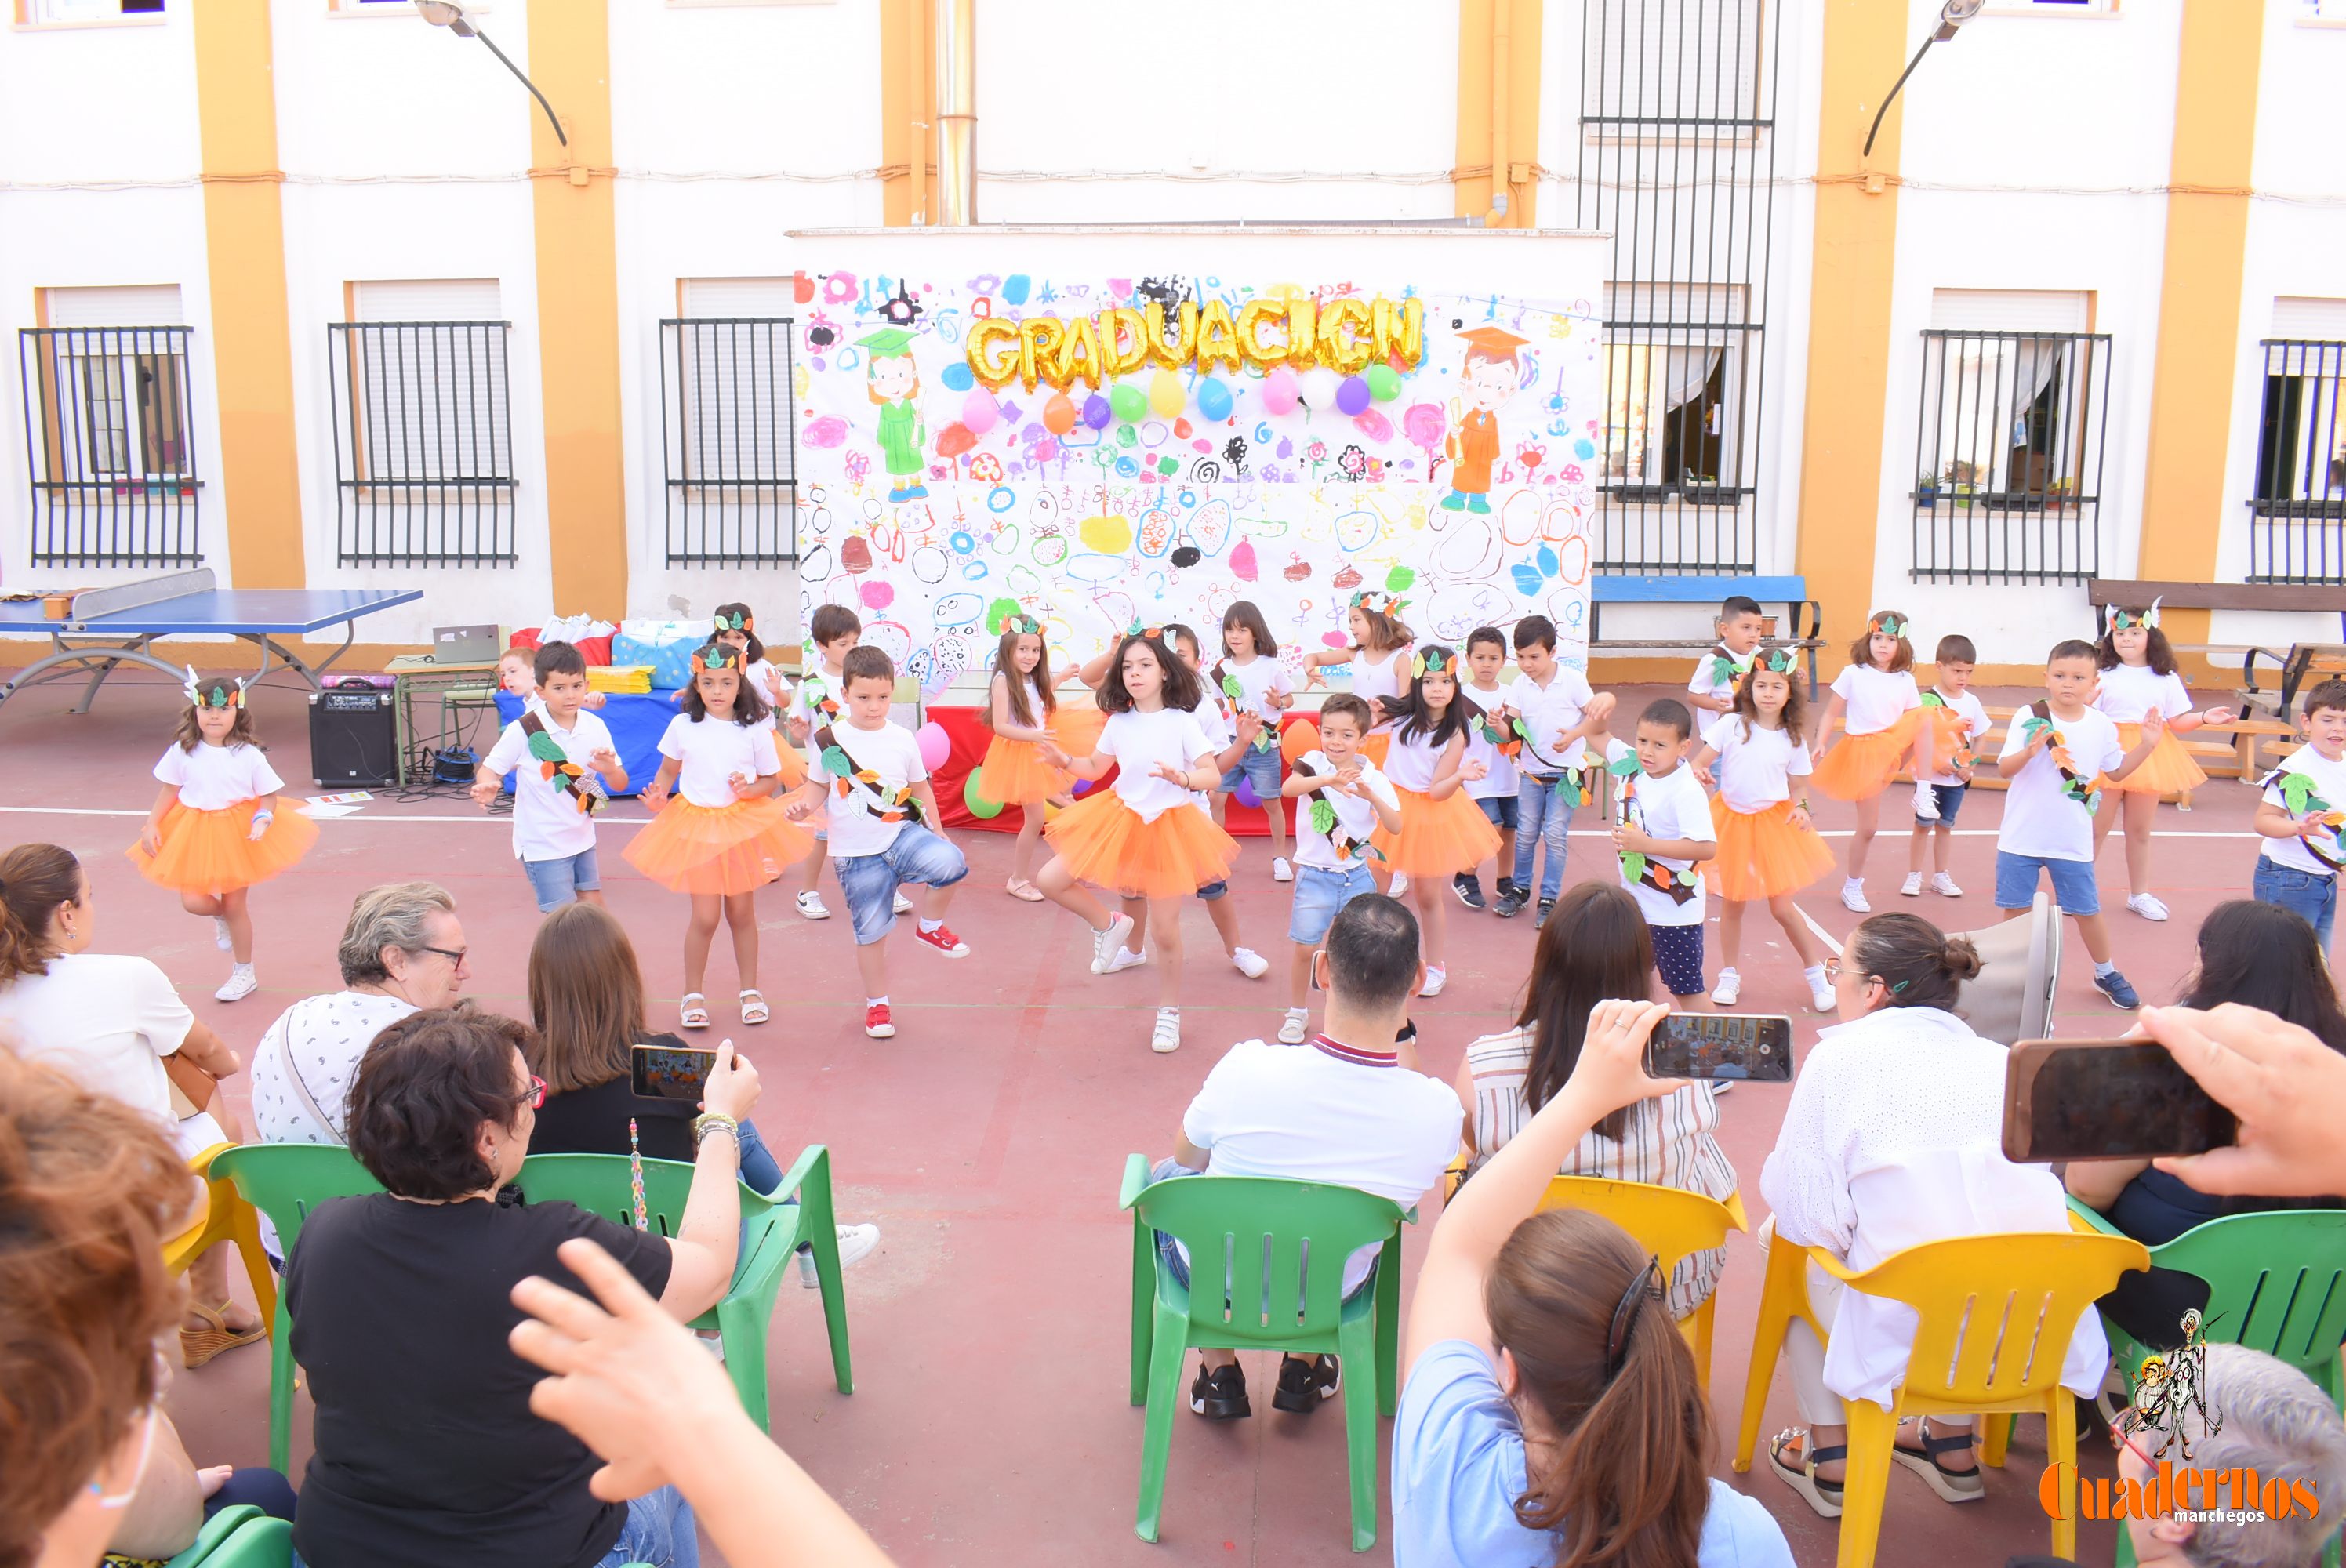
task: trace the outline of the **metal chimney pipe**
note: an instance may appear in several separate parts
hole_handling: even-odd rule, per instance
[[[937,221],[946,226],[966,226],[975,222],[974,0],[934,0],[938,184]]]

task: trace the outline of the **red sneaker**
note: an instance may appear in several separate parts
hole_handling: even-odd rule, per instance
[[[968,955],[970,952],[968,945],[956,936],[949,927],[941,924],[933,931],[914,931],[917,940],[946,956],[955,958]]]
[[[877,1039],[892,1038],[895,1033],[889,1005],[885,1003],[870,1005],[867,1009],[864,1030],[867,1036]]]

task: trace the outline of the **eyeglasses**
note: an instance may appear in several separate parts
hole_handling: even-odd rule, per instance
[[[1825,974],[1829,983],[1836,983],[1845,972],[1867,983],[1880,983],[1878,975],[1860,974],[1852,969],[1846,969],[1839,958],[1829,958],[1824,964]]]
[[[533,1090],[532,1095],[529,1101],[529,1106],[534,1110],[542,1109],[546,1098],[548,1086],[544,1079],[532,1074],[529,1080]]]
[[[448,959],[453,965],[462,965],[468,956],[468,950],[448,950],[428,945],[418,948],[417,952],[435,954]]]

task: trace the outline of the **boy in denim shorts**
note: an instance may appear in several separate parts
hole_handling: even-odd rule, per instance
[[[541,915],[575,901],[602,903],[594,815],[612,794],[624,792],[630,783],[604,720],[583,709],[589,696],[585,659],[575,645],[558,640],[542,645],[532,657],[535,692],[520,718],[506,726],[476,772],[471,798],[485,809],[494,805],[507,772],[516,773],[514,812],[514,850],[531,883]]]
[[[2332,813],[2346,809],[2346,680],[2330,679],[2316,685],[2305,699],[2302,724],[2308,741],[2265,778],[2253,825],[2264,840],[2253,871],[2252,892],[2257,901],[2291,910],[2313,925],[2325,955],[2330,948],[2337,907],[2338,869],[2346,855]]]
[[[1313,959],[1339,911],[1352,900],[1376,891],[1370,871],[1370,836],[1379,826],[1397,833],[1402,824],[1398,798],[1385,776],[1360,752],[1373,718],[1366,700],[1347,693],[1327,697],[1319,717],[1322,747],[1303,755],[1282,787],[1283,795],[1298,799],[1296,877],[1289,934],[1293,947],[1289,1004],[1278,1037],[1281,1044],[1300,1044],[1309,1033],[1308,988]]]
[[[1950,870],[1953,831],[1974,773],[1973,746],[1991,727],[1990,718],[1976,694],[1969,690],[1976,662],[1975,646],[1966,636],[1950,635],[1940,638],[1934,656],[1936,677],[1933,687],[1921,697],[1927,721],[1940,722],[1931,710],[1939,708],[1957,717],[1964,737],[1951,750],[1933,741],[1933,759],[1942,769],[1915,783],[1915,826],[1910,850],[1910,871],[1901,890],[1902,895],[1919,897],[1923,893],[1926,860],[1933,863],[1930,889],[1946,897],[1961,897],[1962,890],[1953,881]],[[1933,814],[1925,815],[1925,804],[1934,808]]]

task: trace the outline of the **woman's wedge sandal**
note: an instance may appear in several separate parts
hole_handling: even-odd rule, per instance
[[[1960,1452],[1969,1459],[1974,1437],[1969,1429],[1959,1435],[1932,1436],[1925,1418],[1908,1418],[1901,1421],[1899,1440],[1893,1447],[1893,1457],[1898,1463],[1920,1475],[1942,1500],[1953,1503],[1984,1499],[1984,1481],[1975,1461],[1960,1470],[1952,1470],[1940,1464],[1938,1455]],[[1921,1450],[1908,1449],[1902,1441],[1908,1421],[1912,1421]]]
[[[202,1320],[206,1326],[197,1329],[180,1329],[180,1339],[184,1366],[190,1369],[199,1368],[229,1350],[257,1342],[266,1337],[267,1328],[258,1323],[247,1329],[233,1329],[227,1324],[226,1316],[233,1303],[224,1302],[215,1308],[189,1302],[187,1313]]]
[[[1813,1448],[1812,1436],[1806,1429],[1795,1428],[1780,1432],[1770,1440],[1769,1451],[1771,1469],[1787,1485],[1802,1496],[1820,1516],[1835,1520],[1842,1514],[1843,1483],[1819,1477],[1814,1473],[1818,1463],[1846,1461],[1848,1451],[1846,1444]],[[1784,1451],[1789,1441],[1800,1438],[1806,1451],[1797,1466],[1786,1459]]]

